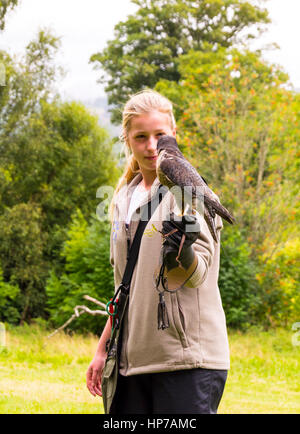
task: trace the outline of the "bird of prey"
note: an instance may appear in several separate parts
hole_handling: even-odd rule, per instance
[[[217,243],[218,241],[214,218],[216,213],[232,225],[235,219],[229,212],[216,198],[204,179],[200,176],[196,170],[185,158],[179,149],[176,139],[172,136],[163,135],[157,142],[157,149],[158,155],[156,168],[157,176],[161,184],[167,186],[172,192],[175,190],[174,196],[177,204],[183,215],[188,204],[195,214],[195,210],[203,212],[205,220],[213,238]],[[180,195],[176,194],[176,190],[180,192]],[[174,186],[179,187],[174,189]]]

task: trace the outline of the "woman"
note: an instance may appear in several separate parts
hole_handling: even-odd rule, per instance
[[[173,248],[163,250],[163,256],[167,263],[167,276],[169,288],[182,288],[164,294],[169,323],[167,327],[158,327],[157,318],[158,295],[154,282],[159,268],[163,242],[173,224],[170,217],[177,208],[172,192],[168,192],[152,216],[143,234],[139,255],[131,283],[129,303],[124,322],[118,384],[111,413],[120,414],[151,414],[216,413],[223,391],[229,367],[229,353],[225,318],[218,287],[220,244],[214,241],[203,217],[197,213],[196,218],[202,230],[182,249],[183,268],[174,265],[174,253],[168,254]],[[115,284],[118,289],[126,265],[127,239],[132,240],[139,221],[139,208],[153,197],[160,185],[156,174],[157,142],[161,136],[176,136],[176,126],[170,101],[153,90],[145,90],[131,97],[123,109],[123,135],[126,147],[128,163],[118,185],[112,202],[111,263],[114,267]],[[101,376],[107,355],[105,345],[111,334],[111,327],[109,319],[99,340],[96,353],[87,371],[87,387],[92,394],[101,396]],[[216,215],[215,221],[219,239],[223,221]],[[172,236],[170,246],[179,240]]]

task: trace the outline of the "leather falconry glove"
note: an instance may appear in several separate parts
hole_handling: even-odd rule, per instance
[[[180,267],[186,272],[193,263],[196,258],[192,245],[196,240],[200,234],[200,225],[195,216],[191,215],[176,216],[173,212],[162,223],[162,230],[161,232],[164,238],[161,251],[161,255],[162,263],[156,281],[156,288],[159,293],[159,300],[157,313],[158,323],[158,328],[163,330],[169,327],[170,324],[164,295],[165,291],[173,292],[169,285],[169,279],[164,276],[164,269],[167,268],[167,274],[174,269],[175,273],[177,268]],[[161,281],[163,290],[158,289]]]
[[[186,271],[191,265],[195,258],[195,253],[192,247],[192,245],[197,239],[200,234],[200,225],[195,215],[184,215],[180,217],[175,215],[174,213],[171,213],[168,218],[162,222],[162,234],[164,238],[162,249],[163,261],[168,271],[179,266],[184,268]]]

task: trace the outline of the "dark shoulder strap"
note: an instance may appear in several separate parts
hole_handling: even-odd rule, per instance
[[[127,262],[122,281],[111,302],[113,305],[118,295],[119,297],[117,304],[116,326],[112,328],[112,333],[107,350],[109,355],[111,351],[114,351],[114,344],[118,346],[117,354],[120,358],[121,344],[122,339],[118,339],[118,345],[115,341],[121,333],[121,325],[128,301],[131,280],[138,256],[142,236],[146,226],[154,212],[168,190],[165,186],[159,185],[157,192],[153,198],[145,205],[141,209],[141,218],[134,237],[132,244],[130,248]]]
[[[129,290],[129,288],[135,265],[138,257],[140,246],[142,236],[146,226],[153,214],[157,207],[160,203],[167,192],[168,188],[160,184],[156,193],[154,197],[146,204],[141,208],[141,218],[138,226],[131,246],[129,251],[129,255],[123,277],[121,285]]]

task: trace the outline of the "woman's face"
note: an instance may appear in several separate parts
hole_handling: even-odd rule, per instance
[[[166,135],[176,136],[176,128],[172,129],[169,115],[158,111],[153,111],[146,114],[134,116],[131,120],[130,129],[128,135],[128,144],[132,151],[136,159],[143,174],[150,171],[152,172],[156,170],[157,150],[157,141],[161,136]]]

